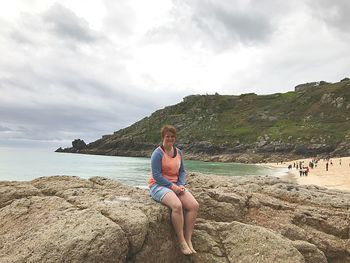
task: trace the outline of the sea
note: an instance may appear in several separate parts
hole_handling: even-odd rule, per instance
[[[28,181],[39,177],[60,175],[77,176],[87,179],[96,176],[100,176],[119,181],[128,185],[146,188],[149,176],[151,171],[150,166],[150,158],[110,156],[92,155],[65,153],[57,153],[52,150],[46,149],[18,148],[0,148],[0,181]],[[206,175],[240,176],[254,176],[258,175],[263,176],[282,176],[287,174],[287,169],[283,168],[271,168],[263,166],[251,164],[208,162],[189,160],[184,160],[186,172],[199,172]]]

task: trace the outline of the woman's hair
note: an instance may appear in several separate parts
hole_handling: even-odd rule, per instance
[[[164,125],[161,129],[161,138],[164,139],[165,134],[168,132],[173,133],[175,136],[176,138],[176,128],[172,125]]]

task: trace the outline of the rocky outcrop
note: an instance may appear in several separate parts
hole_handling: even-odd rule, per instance
[[[169,209],[151,199],[147,190],[123,185],[115,181],[100,177],[96,177],[86,180],[76,177],[60,176],[39,178],[29,182],[0,182],[0,262],[243,262],[305,262],[309,263],[318,262],[350,262],[350,193],[313,186],[300,186],[288,181],[273,177],[225,177],[188,174],[188,186],[200,204],[200,211],[193,238],[193,242],[198,252],[196,256],[183,256],[179,251],[174,233],[171,226]]]
[[[85,144],[84,140],[79,139],[75,139],[72,143],[73,148],[77,149],[78,150],[85,149],[86,147],[86,142]]]
[[[307,243],[293,244],[304,255],[305,259],[310,258],[305,262],[328,262],[343,262],[350,261],[350,214],[349,210],[350,204],[350,193],[330,190],[315,186],[301,186],[272,177],[258,177],[253,180],[249,178],[229,179],[215,176],[215,183],[207,178],[194,176],[190,178],[190,182],[195,188],[191,190],[196,193],[201,205],[201,217],[210,220],[219,219],[227,222],[238,221],[248,224],[258,225],[276,232],[293,241],[302,241]],[[323,257],[323,261],[314,259]],[[313,255],[311,260],[309,254]]]
[[[296,86],[295,87],[295,91],[298,92],[304,91],[310,88],[316,87],[329,84],[331,83],[324,81],[318,81],[316,82],[312,82],[300,84]]]
[[[115,156],[121,156],[144,157],[150,157],[151,153],[158,145],[154,144],[139,142],[135,142],[131,140],[121,140],[116,142],[105,144],[101,144],[102,139],[93,142],[86,145],[84,141],[80,139],[75,139],[77,140],[72,141],[72,147],[66,148],[59,147],[56,151],[57,152],[79,153],[84,154],[104,155]],[[106,138],[110,137],[109,135],[105,135],[102,137]]]

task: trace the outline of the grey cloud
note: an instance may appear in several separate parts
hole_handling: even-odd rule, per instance
[[[8,29],[2,33],[2,37],[8,42],[12,39],[11,44],[34,44],[33,41],[36,37],[42,30],[40,27],[40,19],[34,16],[27,13],[21,13],[17,20],[11,21],[0,21],[0,28],[2,27]]]
[[[332,1],[324,0],[308,0],[307,2],[312,13],[314,15],[318,18],[326,23],[326,25],[330,26],[339,30],[348,35],[350,31],[350,2],[347,0],[336,0]]]
[[[82,76],[75,78],[71,76],[61,76],[60,78],[48,80],[34,79],[34,83],[40,83],[29,87],[25,80],[14,78],[4,83],[0,80],[0,87],[3,92],[3,95],[7,95],[12,90],[10,97],[15,100],[0,100],[1,104],[0,109],[0,120],[7,121],[15,120],[19,123],[26,122],[37,123],[49,123],[48,128],[58,122],[62,123],[69,123],[69,126],[74,126],[85,122],[88,126],[95,121],[105,120],[125,121],[131,116],[142,116],[141,112],[156,108],[158,104],[157,100],[152,99],[157,95],[150,93],[149,94],[128,92],[129,91],[136,91],[138,87],[129,86],[120,84],[119,88],[94,79]],[[17,89],[3,89],[9,83]],[[28,94],[28,97],[16,97],[16,94],[24,94]],[[49,88],[50,84],[57,87]],[[76,128],[83,128],[83,126],[76,126]],[[74,120],[79,121],[74,124]]]
[[[39,140],[23,139],[14,139],[8,138],[4,139],[0,138],[0,145],[3,149],[3,147],[13,148],[17,148],[17,147],[21,149],[25,148],[29,148],[36,149],[36,148],[54,151],[58,148],[61,147],[71,147],[71,141],[62,140],[54,141]]]
[[[107,12],[103,20],[104,24],[104,30],[108,32],[108,35],[112,35],[117,38],[122,38],[124,39],[130,37],[134,31],[134,24],[137,19],[135,12],[131,6],[129,0],[117,0],[119,1],[111,0],[102,0]]]
[[[63,60],[55,53],[47,59],[41,58],[33,63],[19,63],[11,67],[7,64],[0,63],[0,71],[9,73],[0,79],[0,88],[2,95],[0,99],[0,120],[10,124],[12,131],[0,134],[0,142],[6,140],[45,140],[50,141],[61,140],[70,141],[76,138],[82,138],[87,142],[98,139],[102,134],[109,134],[116,130],[123,128],[144,117],[159,108],[160,103],[167,103],[165,99],[160,102],[158,94],[149,92],[145,94],[144,90],[130,84],[124,80],[124,68],[114,64],[112,70],[106,68],[101,75],[95,74],[95,68],[102,65],[93,58],[87,58],[78,53]],[[32,53],[23,53],[23,57],[30,61]],[[120,75],[108,78],[109,74],[104,74],[108,71]],[[57,61],[52,64],[51,59]]]
[[[9,127],[1,126],[0,124],[0,132],[12,131],[12,129],[8,128]]]
[[[28,98],[30,103],[18,98],[16,102],[7,103],[6,100],[1,102],[0,111],[0,119],[7,126],[13,128],[11,132],[5,134],[0,134],[0,140],[6,138],[16,139],[47,140],[72,140],[77,137],[84,139],[88,142],[100,138],[101,135],[113,133],[113,131],[123,128],[144,117],[159,108],[159,101],[156,94],[152,93],[147,94],[141,92],[129,93],[128,91],[137,89],[137,87],[128,86],[114,87],[99,81],[92,79],[85,78],[69,79],[68,80],[63,77],[53,80],[53,84],[58,82],[69,90],[62,90],[58,89],[51,92],[43,92],[47,83],[37,80],[34,83],[40,83],[35,90],[30,90],[30,97],[35,96],[36,93],[40,93],[40,97]],[[17,88],[16,94],[19,94],[27,91],[20,78],[11,80],[11,84]],[[55,96],[59,95],[60,91],[66,95],[59,100],[55,100]],[[68,97],[76,98],[76,102],[68,98]],[[75,88],[69,92],[70,86]],[[67,101],[61,100],[67,97]]]
[[[73,12],[67,8],[59,4],[55,4],[43,14],[43,21],[49,25],[49,29],[53,32],[59,37],[66,39],[70,39],[82,42],[89,43],[97,41],[98,39],[97,33],[92,30],[86,20],[80,18]]]
[[[127,108],[131,112],[135,109],[141,110],[154,109],[158,104],[157,100],[153,100],[159,95],[151,92],[146,93],[135,86],[123,83],[109,83],[108,80],[98,79],[83,73],[78,70],[74,71],[56,69],[58,73],[54,74],[40,75],[40,72],[36,72],[29,68],[22,72],[20,78],[15,77],[7,78],[0,78],[0,88],[5,96],[10,93],[13,98],[17,94],[21,95],[15,99],[18,105],[28,103],[48,106],[53,103],[63,107],[69,105],[76,100],[77,106],[85,106],[92,109],[99,107],[91,104],[84,105],[84,101],[88,101],[90,97],[97,103],[102,100],[106,107],[110,107],[118,111]],[[23,97],[23,94],[28,94],[28,97],[33,96],[35,100]],[[55,96],[63,95],[60,101],[56,100]],[[3,100],[2,105],[8,105]],[[40,98],[35,94],[41,94]],[[129,105],[129,107],[124,106]]]
[[[5,135],[0,133],[0,139],[4,138],[40,140],[60,140],[69,139],[73,140],[77,136],[83,139],[88,140],[95,139],[105,133],[110,133],[129,124],[130,120],[136,121],[135,117],[143,115],[139,112],[128,111],[123,104],[124,111],[114,112],[112,108],[109,112],[82,106],[75,106],[73,105],[65,108],[61,107],[23,107],[17,106],[13,108],[7,107],[0,107],[0,118],[5,122],[10,124],[13,128]]]
[[[220,1],[216,2],[208,0],[173,0],[173,8],[169,14],[170,22],[150,30],[146,36],[147,40],[152,42],[167,41],[176,41],[187,48],[199,44],[205,48],[209,48],[217,52],[234,48],[240,44],[247,45],[263,45],[267,44],[278,30],[279,22],[285,18],[290,13],[298,11],[300,7],[293,3],[282,2],[277,0],[245,1]]]
[[[268,41],[274,30],[270,22],[269,15],[252,10],[251,11],[245,10],[239,10],[234,7],[228,8],[224,6],[216,5],[212,4],[212,2],[204,1],[196,6],[192,18],[196,25],[207,34],[210,34],[215,37],[219,41],[228,41],[232,42],[237,41],[242,42],[245,44],[250,44]]]
[[[108,107],[100,109],[98,105],[85,105],[81,102],[74,104],[63,104],[58,101],[52,105],[45,103],[46,97],[41,95],[43,101],[33,105],[23,106],[21,102],[13,105],[0,104],[0,119],[7,127],[11,127],[11,131],[5,133],[0,133],[0,143],[6,139],[10,139],[14,142],[17,140],[45,140],[49,142],[56,141],[71,141],[77,138],[83,139],[87,142],[93,141],[105,134],[110,134],[135,122],[149,115],[156,110],[169,104],[180,102],[176,97],[170,102],[168,97],[160,98],[159,94],[154,93],[124,93],[124,95],[116,96],[112,92],[105,95],[105,102]],[[70,146],[66,144],[64,145],[56,145],[65,147]],[[82,94],[82,96],[89,96],[92,94]],[[126,90],[131,87],[125,87]]]
[[[18,30],[14,29],[10,34],[10,38],[12,39],[19,44],[34,44],[33,41],[31,41],[29,37],[28,37]]]

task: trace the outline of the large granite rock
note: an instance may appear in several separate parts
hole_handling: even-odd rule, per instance
[[[180,253],[170,221],[169,209],[151,199],[147,190],[130,187],[105,178],[95,177],[88,180],[66,176],[44,177],[28,182],[0,182],[0,262],[199,262],[317,262],[350,262],[350,243],[349,234],[350,216],[349,212],[350,200],[350,193],[326,189],[314,186],[299,186],[288,181],[273,177],[233,178],[190,174],[188,178],[189,187],[200,203],[200,214],[194,231],[193,242],[199,254],[192,256],[185,256]]]
[[[234,178],[190,175],[188,180],[193,192],[200,202],[200,217],[204,219],[229,222],[236,221],[252,225],[257,225],[274,231],[293,241],[293,245],[303,254],[306,262],[344,262],[350,262],[350,192],[337,191],[315,186],[301,186],[276,177]],[[305,241],[302,243],[295,243],[295,241]]]

